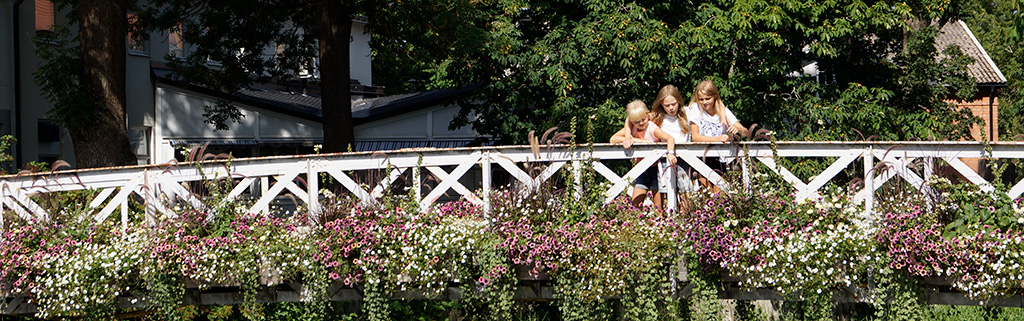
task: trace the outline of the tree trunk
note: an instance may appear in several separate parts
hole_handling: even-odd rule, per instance
[[[345,0],[324,0],[317,3],[317,23],[319,39],[321,87],[322,91],[321,102],[322,106],[324,146],[325,152],[343,152],[354,148],[354,133],[351,110],[350,73],[350,36],[352,23],[350,10]]]
[[[98,109],[93,112],[88,124],[78,128],[69,128],[75,154],[77,167],[82,168],[127,165],[137,164],[137,160],[131,148],[127,132],[126,117],[126,18],[130,0],[78,0],[78,6],[82,63],[81,86],[99,101]]]

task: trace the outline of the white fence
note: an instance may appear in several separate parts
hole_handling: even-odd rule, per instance
[[[78,170],[36,174],[0,176],[0,210],[11,210],[22,219],[45,221],[52,215],[33,199],[33,195],[88,189],[100,190],[98,195],[89,202],[91,219],[100,223],[119,210],[122,225],[128,225],[128,200],[134,193],[145,201],[147,219],[159,215],[176,216],[168,207],[173,201],[201,208],[204,203],[189,188],[189,183],[231,176],[233,184],[224,201],[245,195],[254,199],[250,212],[267,212],[277,196],[288,195],[304,203],[314,213],[320,210],[320,180],[315,178],[327,175],[365,203],[377,203],[386,189],[405,173],[410,172],[414,195],[424,209],[452,190],[464,198],[489,210],[493,176],[499,167],[517,181],[528,186],[540,186],[561,170],[579,171],[585,162],[592,164],[593,170],[610,183],[604,199],[609,202],[629,188],[630,180],[666,155],[665,144],[638,145],[628,150],[616,145],[599,144],[592,147],[555,145],[533,149],[529,146],[515,146],[445,149],[421,149],[366,153],[350,153],[254,158],[205,162],[198,165],[187,163]],[[856,201],[863,201],[869,213],[874,203],[874,191],[892,178],[899,178],[918,188],[927,188],[925,182],[933,172],[934,159],[940,159],[969,181],[988,191],[993,189],[992,185],[963,162],[962,158],[1024,159],[1024,142],[994,142],[986,145],[978,142],[747,142],[737,144],[707,143],[677,144],[678,158],[723,189],[742,188],[739,181],[731,185],[701,161],[702,157],[740,158],[743,185],[749,185],[751,166],[757,161],[790,184],[799,198],[812,198],[839,173],[852,166],[863,166],[855,171],[864,175],[864,186],[856,195]],[[806,182],[778,163],[780,158],[834,158],[832,164]],[[624,159],[637,160],[629,171],[620,175],[603,162]],[[361,185],[354,174],[375,171],[382,180]],[[1024,193],[1024,180],[1012,183],[1007,193],[1013,199]],[[462,183],[470,179],[481,188],[475,191]],[[436,178],[425,184],[423,168]],[[481,174],[466,175],[475,167]],[[360,175],[360,180],[375,175]]]

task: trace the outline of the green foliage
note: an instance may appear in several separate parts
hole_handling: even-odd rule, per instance
[[[34,83],[39,86],[44,96],[53,103],[53,107],[46,114],[62,127],[72,130],[86,129],[91,123],[92,118],[101,108],[100,99],[82,85],[82,64],[81,51],[78,45],[77,35],[73,36],[67,25],[54,25],[55,29],[51,37],[37,37],[33,39],[37,56],[43,61],[33,76]]]
[[[384,290],[384,285],[379,281],[371,281],[366,283],[363,289],[363,310],[366,320],[371,321],[381,321],[390,320],[390,308],[388,303],[387,294]]]
[[[924,289],[916,280],[909,278],[903,272],[884,267],[874,273],[874,281],[877,286],[874,290],[874,298],[873,303],[875,310],[875,318],[882,320],[922,320]]]
[[[925,320],[946,321],[988,320],[997,321],[1019,320],[1024,317],[1024,309],[1017,307],[976,306],[942,306],[937,305],[930,306],[922,313]]]
[[[934,211],[940,223],[945,224],[943,236],[948,239],[960,235],[967,235],[977,231],[990,231],[996,229],[1005,231],[1016,229],[1020,225],[1017,220],[1017,215],[1012,200],[1002,192],[983,192],[974,184],[952,184],[948,179],[937,179],[928,184],[933,188],[932,201],[942,206],[936,206]]]
[[[659,87],[674,83],[686,93],[698,82],[710,78],[720,87],[723,99],[744,123],[778,131],[780,139],[852,139],[874,135],[891,139],[963,137],[973,121],[941,100],[953,96],[966,97],[973,93],[974,84],[964,71],[965,56],[950,50],[940,61],[933,40],[935,28],[922,26],[917,21],[945,21],[965,15],[964,1],[929,1],[895,3],[852,0],[822,2],[745,0],[679,4],[663,1],[620,3],[609,1],[576,2],[572,1],[497,1],[481,7],[488,13],[490,37],[476,81],[488,84],[480,91],[478,105],[464,111],[454,124],[472,124],[475,130],[498,137],[501,143],[523,143],[528,129],[564,126],[572,117],[595,120],[597,137],[608,137],[620,125],[624,103],[639,98],[650,102]],[[800,76],[808,62],[815,62],[819,73]]]
[[[700,321],[714,321],[723,319],[720,313],[722,307],[721,303],[718,299],[719,290],[718,285],[720,279],[715,270],[709,270],[709,267],[697,263],[699,259],[691,256],[687,258],[687,269],[692,287],[692,295],[689,299],[689,307],[691,320]]]
[[[472,73],[482,68],[484,62],[479,56],[490,39],[486,25],[488,3],[468,0],[446,1],[413,0],[387,2],[367,1],[367,6],[363,9],[369,18],[368,32],[372,34],[371,40],[374,81],[374,85],[383,85],[386,94],[397,94],[416,91],[455,87],[481,80]],[[409,17],[430,17],[430,19],[409,19]],[[411,90],[409,81],[414,81],[416,88]]]
[[[970,9],[971,15],[964,19],[967,24],[1008,81],[1005,88],[982,88],[982,94],[988,94],[989,90],[996,89],[998,94],[999,127],[998,131],[1000,140],[1020,140],[1018,136],[1024,134],[1024,85],[1021,80],[1024,75],[1024,57],[1021,53],[1024,48],[1024,43],[1019,40],[1024,28],[1024,15],[1021,10],[1021,2],[1017,0],[972,1]]]
[[[11,135],[4,135],[0,137],[0,175],[5,174],[14,168],[15,165],[13,163],[14,159],[12,154],[9,152],[11,147],[17,140]]]
[[[555,280],[556,298],[558,298],[558,309],[560,313],[560,319],[568,321],[601,320],[613,320],[613,313],[610,300],[594,300],[571,294],[580,291],[585,287],[584,283],[570,277],[562,277]]]

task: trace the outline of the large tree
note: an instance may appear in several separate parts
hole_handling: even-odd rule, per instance
[[[192,49],[185,58],[170,60],[171,65],[188,81],[226,92],[232,92],[256,82],[287,82],[294,79],[298,70],[305,68],[316,69],[320,77],[311,80],[320,87],[323,116],[324,150],[328,152],[346,151],[354,146],[354,135],[351,114],[349,53],[352,20],[356,14],[368,17],[370,33],[374,33],[374,46],[381,48],[387,57],[393,57],[406,48],[455,48],[454,42],[463,38],[445,39],[434,35],[456,32],[465,23],[433,24],[429,20],[409,17],[449,17],[452,8],[472,6],[469,1],[440,2],[432,1],[401,1],[397,2],[318,0],[291,1],[205,0],[158,0],[142,16],[156,28],[181,28],[184,40]],[[207,106],[207,116],[217,128],[225,129],[238,114],[229,104],[223,102],[215,106]],[[432,56],[444,60],[448,55],[438,53]],[[393,77],[404,77],[400,73],[409,69],[400,69]],[[265,55],[266,48],[273,48],[273,54]],[[434,68],[415,65],[424,69]],[[212,66],[209,61],[219,62]]]
[[[464,109],[462,124],[471,124],[479,131],[499,137],[502,143],[524,143],[527,131],[557,126],[566,128],[572,118],[597,124],[597,140],[601,141],[621,124],[625,103],[636,98],[651,102],[659,87],[671,83],[688,93],[699,80],[712,79],[720,86],[725,101],[745,124],[774,129],[782,139],[858,139],[875,134],[887,139],[966,137],[973,119],[967,112],[941,101],[955,94],[966,98],[974,88],[963,67],[969,61],[956,50],[947,50],[943,60],[934,46],[935,25],[913,23],[917,21],[944,21],[964,15],[963,1],[924,1],[902,2],[846,0],[824,2],[796,0],[737,0],[690,3],[674,1],[508,1],[496,1],[489,25],[491,34],[481,74],[490,75],[475,107]],[[802,72],[809,63],[817,63],[817,75]]]
[[[37,46],[45,62],[35,77],[46,95],[53,102],[54,108],[48,113],[68,130],[72,140],[76,165],[82,168],[136,164],[137,160],[131,149],[126,127],[125,82],[125,39],[127,32],[127,12],[132,3],[128,0],[74,0],[56,2],[61,8],[69,8],[78,25],[78,43],[68,42],[67,26],[58,27],[59,46],[55,48],[47,45]]]

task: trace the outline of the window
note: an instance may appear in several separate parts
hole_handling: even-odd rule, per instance
[[[37,124],[37,134],[39,143],[52,143],[61,141],[61,134],[60,127],[54,122],[50,120],[40,119]]]
[[[170,55],[174,57],[183,58],[184,56],[184,43],[182,37],[182,27],[180,23],[174,28],[169,30],[168,37],[168,50]]]
[[[35,0],[35,23],[36,35],[42,37],[51,37],[54,31],[55,17],[56,14],[54,4],[49,0]]]
[[[133,14],[129,14],[128,18],[129,26],[127,42],[127,49],[131,54],[142,55],[149,55],[148,41],[145,36],[138,31],[133,29],[137,22],[137,15]]]
[[[134,126],[128,131],[131,147],[137,157],[142,158],[148,158],[149,154],[149,139],[150,127],[146,126]]]

